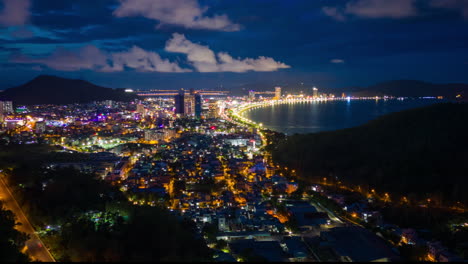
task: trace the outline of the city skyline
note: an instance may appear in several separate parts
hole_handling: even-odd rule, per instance
[[[438,83],[468,82],[465,72],[468,61],[468,50],[464,44],[468,39],[468,2],[452,0],[433,0],[429,1],[407,0],[389,1],[379,0],[320,1],[214,1],[210,0],[170,1],[153,1],[107,0],[96,3],[64,1],[0,0],[0,26],[1,90],[20,85],[41,74],[50,74],[70,78],[84,79],[107,87],[141,89],[210,89],[220,87],[234,89],[251,88],[257,86],[273,86],[292,87],[298,85],[332,88],[369,85],[382,81],[400,79],[415,79]]]
[[[466,139],[468,132],[468,0],[110,0],[88,1],[56,0],[0,0],[0,261],[5,262],[275,262],[457,262],[468,260],[468,145]]]

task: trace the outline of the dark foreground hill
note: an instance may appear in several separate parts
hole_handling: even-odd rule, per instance
[[[434,97],[441,96],[448,99],[466,100],[468,96],[468,84],[455,83],[447,84],[435,84],[427,82],[412,80],[396,80],[379,83],[368,87],[355,87],[343,89],[340,89],[340,92],[344,92],[346,95],[360,97],[384,96],[407,97],[421,97],[430,96]]]
[[[136,98],[136,95],[124,92],[124,89],[114,89],[98,86],[83,80],[69,79],[53,76],[41,75],[23,85],[11,88],[6,90],[0,94],[0,100],[10,100],[17,104],[23,105],[46,104],[59,104],[82,103],[88,103],[94,101],[112,100],[119,101],[128,101]]]
[[[468,104],[462,103],[444,103],[421,108],[404,111],[383,116],[362,126],[330,132],[289,136],[273,150],[273,159],[283,165],[296,169],[303,178],[319,181],[325,177],[329,180],[341,181],[354,186],[359,185],[368,189],[373,187],[378,191],[424,199],[430,197],[441,202],[457,202],[468,203],[468,193],[465,188],[468,184]]]

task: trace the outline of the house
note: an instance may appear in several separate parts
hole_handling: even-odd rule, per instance
[[[233,254],[239,257],[243,257],[247,255],[254,256],[265,259],[270,262],[283,262],[287,260],[287,254],[283,250],[283,249],[278,241],[256,241],[252,239],[244,239],[240,240],[237,240],[230,243],[228,245],[230,249]],[[246,260],[249,261],[249,259]]]
[[[364,262],[379,261],[399,261],[400,259],[399,254],[384,240],[368,230],[355,226],[349,226],[347,227],[336,227],[320,233],[320,236],[323,242],[321,244],[330,248],[337,256],[342,261]]]
[[[301,239],[301,238],[297,236],[292,236],[294,237],[284,237],[282,244],[283,247],[289,255],[289,260],[292,261],[304,261],[308,259],[309,253],[307,246]]]
[[[328,218],[328,214],[321,212],[317,212],[316,208],[307,202],[301,201],[287,201],[286,206],[288,210],[292,216],[296,221],[300,229],[311,229],[316,226],[322,225],[327,223]]]

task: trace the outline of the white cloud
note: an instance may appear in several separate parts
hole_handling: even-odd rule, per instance
[[[418,15],[418,11],[415,5],[416,0],[354,0],[347,3],[343,10],[340,10],[335,7],[324,7],[322,10],[325,14],[339,21],[344,21],[347,15],[352,15],[365,18],[392,18],[394,19],[410,17]]]
[[[258,71],[275,71],[284,68],[290,68],[290,66],[280,62],[278,62],[271,58],[267,57],[261,56],[256,59],[249,58],[241,59],[237,59],[224,52],[220,52],[215,55],[215,54],[209,47],[194,43],[189,40],[182,34],[174,33],[172,38],[167,41],[165,50],[169,52],[174,52],[186,54],[189,61],[198,72],[235,72]]]
[[[93,45],[89,45],[76,49],[68,49],[60,47],[53,51],[50,56],[42,57],[29,57],[22,55],[10,58],[11,62],[23,64],[36,64],[45,66],[56,70],[65,71],[91,70],[101,72],[120,72],[129,69],[142,72],[170,72],[174,73],[189,72],[194,71],[180,67],[178,63],[162,58],[158,53],[145,50],[136,46],[124,51],[111,53],[101,50]],[[291,67],[268,57],[261,56],[257,58],[243,58],[245,59],[234,58],[226,52],[220,52],[216,54],[209,47],[194,43],[186,39],[183,34],[174,33],[171,39],[166,42],[165,51],[170,52],[181,53],[186,54],[188,63],[198,72],[236,72],[259,71],[276,71],[283,68],[289,68]]]
[[[329,62],[337,64],[342,64],[346,62],[342,59],[333,59]]]
[[[441,8],[452,9],[459,10],[466,19],[468,19],[468,1],[466,0],[433,0],[431,1],[431,5],[432,7]]]
[[[30,16],[30,12],[29,7],[30,9],[31,4],[30,0],[3,0],[3,8],[0,12],[0,25],[7,26],[18,26],[26,24],[28,21]]]
[[[157,20],[162,24],[168,24],[182,26],[187,28],[225,31],[236,31],[240,30],[240,25],[233,23],[225,14],[221,15],[216,15],[209,17],[205,15],[208,8],[200,6],[197,0],[120,0],[120,6],[114,11],[114,15],[118,17],[141,16],[151,19]]]
[[[105,52],[92,45],[88,45],[77,50],[73,51],[62,48],[55,50],[49,57],[37,58],[33,58],[22,56],[16,57],[11,60],[12,62],[26,64],[40,64],[56,70],[65,71],[76,71],[84,69],[106,72],[118,72],[123,71],[128,68],[143,72],[186,72],[191,70],[181,68],[178,64],[162,58],[156,52],[147,51],[135,46],[127,51],[112,53]]]
[[[115,53],[111,54],[110,59],[112,66],[104,67],[101,71],[123,71],[125,67],[134,69],[138,71],[147,72],[187,72],[192,71],[187,69],[182,69],[176,62],[171,62],[167,59],[162,59],[159,54],[154,52],[146,51],[134,45],[129,51]]]

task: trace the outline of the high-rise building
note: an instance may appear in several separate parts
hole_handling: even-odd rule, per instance
[[[105,100],[104,103],[105,106],[111,108],[114,106],[114,101],[110,100]]]
[[[318,89],[315,87],[313,87],[313,98],[318,98]]]
[[[216,100],[211,99],[208,103],[208,112],[207,117],[210,118],[217,118],[218,116],[219,108]]]
[[[0,114],[9,114],[14,112],[13,109],[13,105],[12,101],[0,101]]]
[[[172,129],[148,129],[144,131],[144,140],[147,141],[158,141],[167,140],[171,138],[176,137],[176,131]]]
[[[218,228],[219,230],[225,232],[223,231],[227,231],[229,230],[228,227],[226,220],[224,217],[219,217],[218,220]]]
[[[281,87],[275,87],[275,100],[280,100],[281,98]]]
[[[181,88],[178,95],[176,95],[174,99],[175,99],[175,113],[178,114],[182,114],[182,115],[186,112],[184,111],[185,109],[184,105],[185,90],[182,88]]]
[[[144,131],[144,140],[147,141],[157,141],[163,139],[164,139],[164,134],[162,131],[153,129],[148,129]]]
[[[190,89],[190,93],[187,94],[185,90],[181,89],[179,92],[179,94],[175,96],[175,113],[178,114],[190,116],[196,115],[195,116],[199,117],[201,116],[202,108],[202,102],[201,95],[193,89]]]
[[[136,111],[138,113],[141,115],[145,115],[145,109],[143,104],[137,104]]]
[[[249,92],[249,99],[250,101],[254,101],[255,99],[255,91],[251,90]]]
[[[194,95],[195,107],[195,116],[198,118],[202,117],[201,116],[202,110],[202,99],[201,94],[197,93]]]
[[[195,96],[192,94],[186,94],[184,97],[184,114],[188,116],[189,116],[194,114],[195,102]]]

